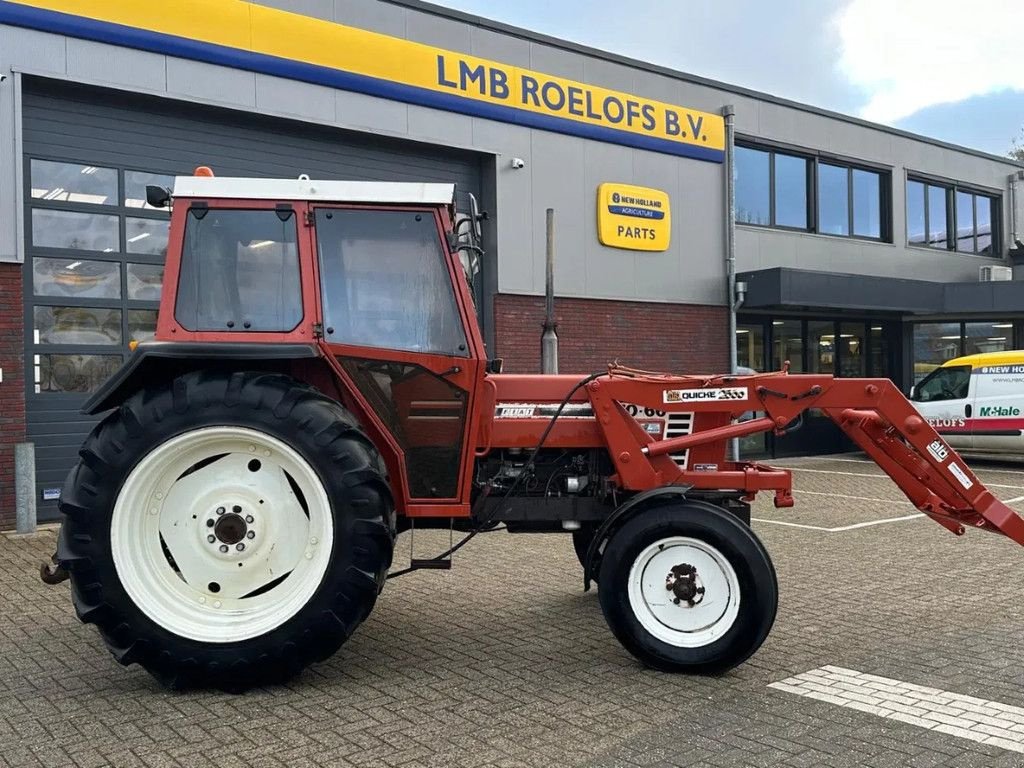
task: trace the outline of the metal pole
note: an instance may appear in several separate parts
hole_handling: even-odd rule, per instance
[[[735,255],[735,197],[734,144],[735,132],[734,119],[735,111],[733,105],[725,105],[722,110],[725,126],[725,211],[726,215],[725,236],[725,250],[727,299],[729,311],[728,333],[729,369],[731,374],[737,374],[737,343],[736,339],[737,313]],[[736,461],[739,457],[739,440],[734,438],[729,441],[729,460]]]
[[[548,208],[546,212],[546,276],[545,299],[545,316],[541,341],[541,373],[546,374],[558,374],[558,339],[554,314],[554,209]]]
[[[35,489],[35,456],[33,443],[20,443],[15,445],[15,484],[16,518],[16,532],[20,534],[30,534],[36,532],[37,520]]]

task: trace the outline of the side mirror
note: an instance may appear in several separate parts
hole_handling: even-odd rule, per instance
[[[471,227],[475,244],[479,244],[482,240],[482,230],[481,221],[487,218],[487,213],[481,213],[478,202],[475,196],[470,193],[469,195]]]
[[[149,205],[156,208],[163,208],[168,207],[171,199],[171,194],[169,190],[157,185],[146,185],[146,200]]]
[[[912,385],[910,388],[909,395],[909,399],[911,400],[915,400],[916,398],[916,385]]]

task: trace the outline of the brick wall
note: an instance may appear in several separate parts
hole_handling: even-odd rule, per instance
[[[713,306],[563,298],[556,298],[555,310],[559,340],[559,371],[565,373],[586,373],[604,369],[607,363],[617,358],[623,364],[645,369],[681,373],[716,373],[728,370],[728,313],[725,307]],[[540,337],[544,311],[544,297],[501,294],[494,299],[496,356],[504,358],[504,371],[511,373],[534,373],[540,371]]]
[[[23,304],[22,289],[22,266],[15,264],[0,264],[0,366],[4,375],[0,387],[0,530],[13,529],[15,513],[14,478],[14,445],[25,440],[25,410]]]

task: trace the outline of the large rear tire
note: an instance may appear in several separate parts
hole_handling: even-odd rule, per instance
[[[232,691],[284,681],[308,665],[331,655],[369,614],[384,583],[391,561],[394,537],[393,506],[381,457],[347,410],[307,386],[280,374],[195,372],[139,391],[93,430],[65,484],[59,506],[65,517],[58,545],[58,559],[71,575],[73,603],[81,621],[95,624],[112,654],[123,664],[139,663],[169,687],[213,686]]]
[[[669,672],[721,673],[743,662],[759,648],[768,635],[776,615],[778,598],[776,575],[767,552],[752,531],[734,515],[710,503],[695,500],[669,503],[638,512],[612,535],[604,551],[599,578],[599,599],[608,624],[623,646],[646,665]]]

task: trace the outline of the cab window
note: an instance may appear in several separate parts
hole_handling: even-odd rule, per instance
[[[919,402],[933,402],[938,401],[964,399],[968,397],[972,366],[955,366],[953,367],[942,367],[935,370],[924,379],[915,389],[913,400]]]
[[[427,212],[319,208],[316,212],[316,232],[319,255],[325,338],[334,343],[454,356],[468,356],[467,346],[443,249],[433,215]]]
[[[212,209],[195,207],[189,210],[185,229],[175,313],[176,320],[184,329],[192,331],[247,332],[288,332],[297,327],[303,316],[298,252],[296,217],[293,210],[258,210]]]

